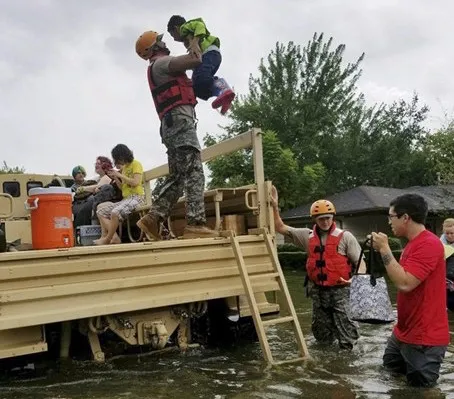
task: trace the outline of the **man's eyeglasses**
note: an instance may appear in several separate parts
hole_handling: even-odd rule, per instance
[[[404,215],[392,214],[388,214],[388,220],[391,221],[392,221],[393,218],[401,219],[400,218]]]

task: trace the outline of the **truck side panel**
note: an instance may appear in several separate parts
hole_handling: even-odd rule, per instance
[[[240,295],[244,293],[233,251],[227,238],[186,240],[170,242],[154,242],[101,247],[84,247],[65,250],[31,251],[3,254],[0,260],[0,330],[7,330],[16,328],[137,310],[146,309],[204,300]],[[254,276],[254,288],[256,292],[274,291],[279,289],[276,279],[265,274],[273,270],[262,236],[239,236],[240,244],[249,273]]]

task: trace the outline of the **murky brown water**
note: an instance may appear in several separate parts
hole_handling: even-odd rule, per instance
[[[288,270],[285,275],[306,337],[309,349],[314,361],[303,364],[292,364],[270,369],[265,368],[258,342],[230,350],[191,349],[187,354],[169,353],[159,356],[130,356],[115,359],[101,366],[90,362],[74,362],[58,370],[49,370],[44,377],[16,377],[1,381],[0,398],[9,399],[17,398],[32,399],[87,399],[208,398],[216,399],[233,398],[261,398],[276,399],[299,398],[347,399],[354,398],[454,398],[454,349],[450,348],[442,368],[439,384],[435,389],[415,389],[407,387],[403,378],[395,378],[381,368],[381,359],[387,338],[391,332],[391,325],[379,326],[361,325],[361,338],[352,353],[341,351],[335,346],[327,347],[317,345],[310,332],[311,302],[303,296],[303,272]],[[269,336],[273,352],[284,358],[294,351],[291,331],[282,325],[269,330]],[[454,331],[454,314],[450,313],[451,331]]]

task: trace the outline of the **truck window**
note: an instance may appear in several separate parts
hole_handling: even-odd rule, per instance
[[[20,197],[21,193],[20,190],[20,186],[19,182],[9,181],[10,182],[6,181],[8,182],[3,182],[3,193],[6,193],[12,196],[13,197]]]
[[[27,182],[27,195],[29,195],[29,193],[30,189],[39,187],[43,187],[43,183],[39,181],[31,181]]]

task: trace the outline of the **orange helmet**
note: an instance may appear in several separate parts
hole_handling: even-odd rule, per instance
[[[163,34],[159,34],[154,31],[147,31],[142,34],[136,41],[136,52],[139,56],[145,60],[149,59],[151,55],[151,50],[154,45],[162,40]]]
[[[330,214],[334,215],[336,213],[335,208],[332,202],[325,200],[321,199],[316,201],[311,205],[310,212],[310,216],[312,217],[325,214]]]

